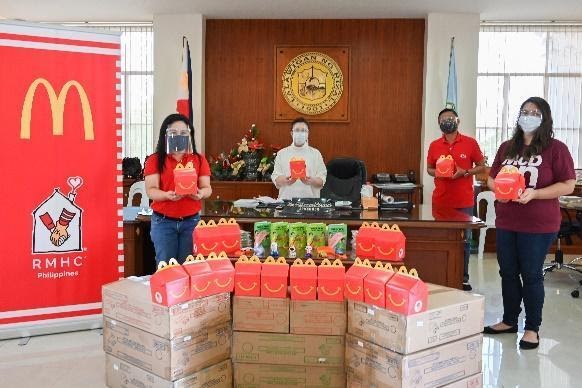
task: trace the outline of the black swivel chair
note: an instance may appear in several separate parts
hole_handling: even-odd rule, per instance
[[[367,175],[365,164],[363,161],[351,158],[338,158],[330,160],[327,164],[327,175],[326,182],[321,191],[321,197],[337,201],[351,201],[353,206],[359,206],[360,202],[360,192],[362,185],[366,183]]]
[[[561,248],[561,242],[562,238],[565,239],[567,245],[573,245],[572,236],[577,234],[580,238],[582,231],[582,227],[581,223],[582,219],[582,213],[577,211],[576,220],[572,220],[571,216],[565,209],[561,209],[563,214],[566,216],[565,220],[561,223],[557,238],[557,243],[555,255],[555,259],[550,264],[543,269],[543,275],[545,276],[547,272],[551,272],[556,269],[566,268],[577,272],[582,273],[582,270],[573,265],[575,263],[582,259],[582,257],[579,257],[573,260],[569,263],[564,263],[563,258],[563,252]],[[579,289],[577,287],[571,294],[574,298],[579,298]],[[582,286],[582,281],[579,282]]]

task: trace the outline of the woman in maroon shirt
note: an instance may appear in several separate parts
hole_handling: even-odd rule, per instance
[[[491,190],[495,189],[494,178],[504,165],[516,166],[526,179],[526,189],[518,199],[513,201],[496,200],[496,246],[502,284],[502,292],[504,311],[502,322],[484,328],[484,334],[517,333],[518,317],[520,313],[522,300],[525,308],[525,321],[524,334],[519,343],[521,349],[536,349],[539,344],[538,330],[542,320],[542,310],[544,299],[543,264],[550,245],[555,239],[560,228],[561,218],[558,197],[572,193],[575,185],[575,175],[573,161],[567,146],[554,138],[553,123],[549,104],[541,97],[530,97],[521,106],[517,124],[512,138],[501,145],[494,160],[488,181],[488,185]]]

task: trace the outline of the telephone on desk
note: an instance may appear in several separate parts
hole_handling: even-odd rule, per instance
[[[415,174],[413,170],[411,170],[406,174],[394,174],[382,172],[373,175],[373,182],[376,183],[415,183]]]

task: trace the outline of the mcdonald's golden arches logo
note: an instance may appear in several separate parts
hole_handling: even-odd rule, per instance
[[[52,133],[56,136],[63,136],[63,123],[66,98],[70,88],[74,87],[78,92],[81,104],[84,124],[84,130],[85,140],[94,140],[94,132],[91,108],[89,100],[83,87],[79,82],[72,80],[65,83],[58,95],[55,91],[50,82],[43,78],[37,78],[29,87],[25,96],[21,117],[21,122],[20,139],[30,139],[31,134],[30,126],[32,111],[32,107],[38,85],[43,85],[47,92],[50,104],[52,117],[53,126]]]

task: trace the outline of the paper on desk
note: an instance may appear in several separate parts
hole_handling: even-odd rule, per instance
[[[282,205],[283,201],[281,200],[276,199],[266,196],[260,196],[255,198],[258,202],[265,204],[281,203]]]
[[[259,203],[260,202],[254,199],[240,199],[233,202],[233,206],[238,207],[248,208],[252,208],[256,207]]]

